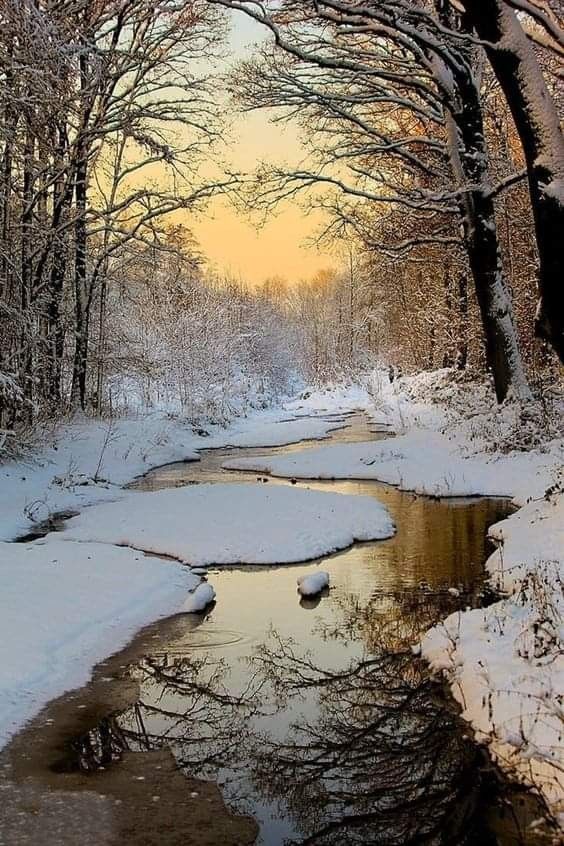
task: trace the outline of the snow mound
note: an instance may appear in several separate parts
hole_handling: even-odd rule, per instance
[[[371,399],[365,387],[358,384],[346,382],[327,383],[322,387],[308,387],[298,396],[291,400],[285,402],[285,408],[295,414],[338,414],[354,412],[365,409],[371,405]]]
[[[298,591],[302,596],[315,596],[329,586],[330,579],[328,571],[317,571],[316,572],[304,575],[297,579]]]
[[[246,564],[275,564],[294,563],[315,558],[347,547],[356,541],[369,541],[391,537],[396,529],[384,506],[372,497],[353,496],[280,486],[269,488],[255,484],[202,484],[150,493],[133,493],[116,503],[95,506],[69,521],[62,537],[70,540],[103,542],[171,556],[196,566]]]
[[[343,422],[326,420],[308,417],[281,421],[275,420],[271,421],[258,419],[244,422],[240,427],[240,431],[225,434],[220,432],[210,441],[209,446],[249,447],[271,447],[288,445],[305,440],[319,440],[327,438],[332,431],[343,428]]]
[[[490,527],[488,534],[497,543],[497,549],[488,559],[486,567],[495,588],[504,592],[511,592],[519,589],[523,580],[530,572],[543,567],[546,562],[560,562],[559,580],[564,581],[564,496],[561,494],[537,501],[531,501],[509,517]],[[555,590],[560,590],[560,584],[555,582]]]
[[[208,583],[203,582],[197,586],[195,590],[188,596],[182,608],[182,612],[187,613],[199,613],[205,610],[210,603],[214,601],[216,594],[214,588]]]

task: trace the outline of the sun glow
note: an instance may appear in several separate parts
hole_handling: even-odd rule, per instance
[[[224,197],[217,197],[210,202],[206,213],[189,224],[203,252],[216,270],[242,279],[253,286],[260,284],[268,277],[281,276],[292,282],[308,279],[333,262],[328,250],[320,250],[311,244],[321,224],[321,213],[306,213],[297,202],[288,202],[265,221],[257,215],[247,214],[237,209]],[[307,155],[294,128],[273,122],[273,116],[262,112],[238,115],[235,120],[229,145],[228,166],[235,171],[252,173],[260,162],[299,162]],[[262,29],[243,14],[233,14],[226,69],[249,53],[252,45],[264,37]]]

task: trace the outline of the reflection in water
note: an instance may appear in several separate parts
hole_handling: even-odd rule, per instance
[[[254,775],[259,788],[275,798],[284,800],[300,832],[299,842],[332,844],[355,843],[393,844],[414,843],[470,843],[482,827],[482,813],[476,814],[482,786],[480,778],[476,778],[476,748],[463,737],[458,719],[447,705],[440,691],[408,653],[383,654],[351,665],[339,673],[323,670],[281,641],[273,651],[265,652],[259,659],[283,703],[306,692],[318,700],[318,712],[313,721],[295,724],[285,742],[274,742],[265,736],[257,747]]]
[[[247,689],[241,696],[231,696],[224,684],[227,668],[224,661],[207,656],[201,659],[165,653],[145,657],[131,669],[131,677],[139,683],[141,697],[131,708],[103,719],[96,728],[71,743],[65,760],[53,768],[60,771],[79,769],[87,774],[120,760],[125,751],[138,752],[151,751],[172,744],[179,764],[194,773],[201,773],[204,767],[220,767],[238,753],[247,733],[248,722],[254,710],[260,687],[251,675]]]
[[[405,645],[408,635],[395,640],[389,618],[383,618],[381,625],[370,625],[371,653],[342,664],[339,669],[323,667],[302,646],[273,632],[234,668],[220,656],[181,655],[177,637],[170,640],[171,651],[147,656],[130,670],[140,685],[140,697],[134,706],[101,721],[96,728],[72,743],[66,765],[88,771],[109,766],[126,751],[148,751],[170,746],[180,766],[191,776],[218,779],[228,802],[259,817],[263,843],[378,844],[489,844],[532,843],[514,826],[509,837],[496,840],[487,825],[495,795],[484,796],[491,786],[480,752],[468,738],[442,687],[430,679],[423,665]],[[416,629],[429,612],[428,602],[410,607]],[[359,614],[356,634],[359,638],[364,629],[366,614]],[[355,637],[352,628],[343,631],[343,640]],[[177,629],[181,642],[187,643],[179,621]],[[338,641],[340,634],[336,627],[329,636]]]

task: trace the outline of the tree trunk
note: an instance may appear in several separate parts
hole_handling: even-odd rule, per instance
[[[77,144],[77,159],[75,183],[75,257],[74,280],[75,304],[75,346],[71,394],[71,405],[85,410],[88,349],[90,300],[87,289],[87,242],[86,219],[88,165],[87,144],[84,134]],[[84,49],[80,57],[80,68],[81,90],[85,91],[87,87],[88,62]]]
[[[12,269],[8,257],[8,243],[10,235],[11,219],[13,153],[18,116],[17,112],[8,101],[4,108],[4,132],[5,136],[1,167],[0,200],[0,237],[2,244],[2,249],[0,253],[0,297],[7,302],[11,299],[11,285]],[[9,63],[4,75],[7,88],[14,85],[14,76],[11,64],[13,60],[13,45],[11,41],[8,53]]]
[[[24,395],[29,401],[26,409],[31,411],[34,396],[33,347],[35,330],[32,312],[32,230],[33,215],[31,210],[32,190],[34,175],[35,138],[29,115],[26,124],[23,158],[23,183],[21,223],[21,305],[22,325],[20,345],[21,349],[21,361],[20,368]]]
[[[465,370],[468,362],[468,281],[466,273],[462,272],[458,278],[458,295],[459,317],[459,326],[457,342],[457,347],[455,363],[458,370]]]
[[[476,65],[472,48],[468,48],[465,65],[455,76],[454,88],[446,116],[449,150],[453,172],[462,192],[459,202],[463,222],[464,240],[477,297],[484,333],[486,361],[492,374],[498,403],[511,394],[520,399],[530,399],[530,394],[523,365],[513,318],[511,299],[504,276],[498,239],[493,198],[486,188],[489,184],[488,160],[479,90],[472,68]],[[447,25],[464,32],[467,28],[466,21],[453,21],[454,14],[439,3],[441,17],[448,15]]]
[[[454,348],[458,338],[453,342],[453,336],[452,331],[456,332],[458,327],[453,319],[452,276],[451,272],[450,261],[446,260],[443,276],[443,284],[447,322],[444,341],[443,356],[443,367],[452,367],[455,360]]]
[[[104,384],[105,378],[106,338],[106,314],[108,285],[107,280],[108,266],[108,262],[104,261],[102,281],[100,289],[99,317],[98,324],[98,354],[97,377],[96,402],[96,412],[101,415],[103,407]]]
[[[56,405],[60,405],[62,394],[61,378],[64,349],[64,330],[61,317],[65,278],[69,253],[68,237],[63,227],[68,218],[71,200],[70,186],[72,182],[68,175],[66,184],[62,174],[64,157],[66,148],[66,128],[62,121],[57,128],[57,139],[54,166],[55,173],[60,173],[53,186],[53,200],[52,229],[55,234],[55,248],[53,254],[49,284],[47,310],[50,368],[49,374],[51,399]]]
[[[86,276],[87,271],[86,250],[86,208],[87,190],[86,186],[87,172],[87,162],[82,150],[80,154],[81,159],[77,166],[75,193],[75,210],[77,217],[75,227],[75,257],[74,280],[75,302],[75,346],[71,395],[71,404],[84,410],[86,406],[86,384],[88,349],[89,321],[89,307]]]
[[[514,11],[505,4],[504,0],[461,0],[469,19],[480,38],[496,46],[485,47],[490,62],[506,98],[522,143],[528,174],[529,188],[534,219],[540,264],[539,271],[539,290],[540,296],[535,327],[537,336],[547,340],[564,364],[564,140],[555,103],[551,97],[533,49]]]

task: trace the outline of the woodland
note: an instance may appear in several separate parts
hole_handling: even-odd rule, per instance
[[[564,354],[563,254],[564,143],[560,125],[564,39],[558,2],[527,0],[346,2],[255,2],[251,0],[95,0],[2,0],[0,17],[0,423],[7,450],[33,422],[81,411],[100,415],[167,402],[194,418],[227,420],[251,404],[269,402],[299,380],[321,384],[382,363],[408,373],[445,366],[489,375],[498,399],[526,400],[558,381]],[[274,270],[262,286],[251,286],[208,263],[190,232],[190,216],[205,213],[206,204],[220,193],[242,209],[267,214],[288,201],[323,210],[325,223],[315,237],[332,248],[331,266],[309,279],[284,279]],[[230,112],[267,110],[274,121],[298,123],[308,155],[303,162],[263,162],[254,173],[234,172],[224,165]],[[225,71],[226,28],[242,13],[254,19],[266,33],[252,56]]]

